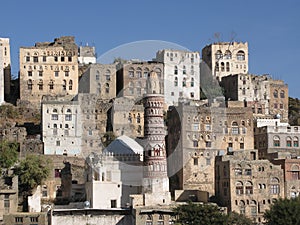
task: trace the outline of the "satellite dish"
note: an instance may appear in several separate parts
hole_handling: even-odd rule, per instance
[[[275,118],[278,119],[282,118],[281,117],[281,115],[280,114],[276,114]]]

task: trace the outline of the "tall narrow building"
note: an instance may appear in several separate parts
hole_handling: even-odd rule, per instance
[[[11,62],[10,57],[10,49],[9,38],[0,38],[0,106],[3,102],[4,104],[4,97],[6,93],[10,87],[10,66]]]
[[[171,198],[169,190],[169,180],[167,174],[166,145],[165,147],[165,131],[163,115],[164,98],[160,91],[159,78],[155,72],[151,72],[148,76],[146,86],[147,84],[147,92],[144,96],[144,135],[146,143],[144,149],[144,172],[143,183],[144,205],[170,204]]]

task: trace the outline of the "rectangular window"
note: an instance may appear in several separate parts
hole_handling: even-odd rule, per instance
[[[244,143],[240,143],[240,149],[244,149]]]
[[[194,165],[197,166],[198,164],[198,158],[194,158],[193,161],[194,161]]]
[[[292,171],[292,179],[294,180],[298,180],[299,178],[299,171]]]
[[[8,199],[4,199],[4,208],[10,208],[10,200]]]
[[[56,146],[60,146],[60,141],[56,141]]]
[[[15,222],[19,223],[23,223],[23,217],[15,217]]]
[[[245,169],[245,175],[252,175],[252,170],[250,169]]]
[[[275,185],[271,185],[270,190],[271,194],[279,194],[279,185],[277,184],[273,184]]]
[[[38,62],[38,57],[36,56],[33,57],[33,62]]]
[[[30,56],[26,56],[26,62],[30,62]]]
[[[191,98],[194,98],[194,92],[191,92],[190,95]]]
[[[43,75],[43,71],[39,71],[39,76],[42,77]]]
[[[43,56],[43,62],[46,62],[47,57],[45,56]]]
[[[206,124],[205,127],[205,131],[210,131],[211,129],[211,125],[210,124]]]
[[[193,124],[193,131],[198,131],[199,129],[199,124]]]
[[[38,222],[38,217],[30,217],[30,222]]]
[[[96,80],[99,81],[100,79],[100,75],[97,74],[96,76]]]
[[[69,71],[65,71],[65,76],[68,77],[69,75]]]
[[[65,61],[65,57],[61,57],[61,62],[64,62]]]
[[[211,142],[206,142],[206,147],[211,147]]]
[[[54,73],[56,74],[54,74],[56,78],[57,77],[59,76],[59,71],[55,71]]]
[[[193,147],[198,147],[198,142],[199,141],[195,140],[193,142]]]
[[[111,208],[116,208],[117,206],[117,200],[111,200]]]
[[[54,61],[57,62],[58,61],[58,57],[56,56],[54,56]]]
[[[72,115],[68,114],[66,115],[65,116],[65,120],[67,121],[71,121],[72,119]]]
[[[70,62],[72,62],[72,57],[70,55],[68,58],[69,63]]]
[[[28,76],[32,76],[32,71],[28,71]]]
[[[52,116],[52,120],[58,120],[58,114],[52,114],[51,118]]]
[[[61,176],[61,170],[60,169],[56,169],[55,168],[54,173],[55,178],[60,178]]]
[[[237,127],[232,127],[232,134],[239,134],[239,128]]]
[[[242,195],[243,193],[243,186],[237,186],[236,189],[236,194],[238,195]]]

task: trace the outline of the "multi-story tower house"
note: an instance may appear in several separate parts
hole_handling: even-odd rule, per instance
[[[52,42],[37,43],[32,47],[21,47],[20,50],[20,100],[28,101],[35,107],[40,108],[41,99],[45,95],[51,95],[70,96],[70,98],[78,93],[78,48],[73,37],[66,36],[64,37],[57,38]]]
[[[160,92],[158,93],[163,93],[163,83],[164,77],[163,68],[163,64],[158,62],[150,61],[146,62],[134,61],[128,61],[128,62],[117,64],[117,97],[127,97],[132,98],[136,100],[140,100],[146,92],[146,83],[148,75],[151,71],[155,71],[159,78],[159,84]]]
[[[211,70],[211,74],[217,79],[221,81],[222,77],[232,74],[244,73],[248,73],[248,43],[238,42],[218,42],[205,46],[202,50],[202,63],[206,64]]]
[[[283,171],[280,165],[274,165],[268,160],[259,160],[257,157],[257,150],[244,150],[242,151],[237,151],[222,155],[216,157],[215,168],[215,187],[216,197],[219,201],[219,205],[222,206],[227,207],[228,212],[237,212],[253,219],[253,221],[260,223],[264,222],[263,215],[265,210],[269,209],[270,205],[278,199],[284,197],[284,182]]]
[[[111,113],[111,118],[113,130],[116,136],[126,135],[133,138],[138,137],[143,137],[144,133],[144,108],[142,104],[137,104],[134,100],[134,99],[124,97],[120,97],[115,99],[113,105]]]
[[[81,132],[80,107],[77,101],[66,101],[63,99],[48,97],[48,99],[44,99],[42,105],[42,126],[44,149],[44,154],[49,155],[54,155],[52,154],[61,155],[81,155],[81,138],[82,132]]]
[[[161,50],[156,53],[156,61],[164,63],[164,93],[165,103],[167,106],[174,105],[178,105],[178,98],[182,98],[194,100],[200,100],[200,56],[198,52],[194,52],[181,50],[166,50]]]
[[[160,80],[156,72],[152,72],[148,75],[147,82],[147,92],[144,96],[144,138],[145,142],[144,151],[144,170],[143,183],[144,205],[170,204],[171,198],[169,190],[169,179],[167,175],[167,167],[166,150],[165,139],[166,131],[164,125],[163,113],[164,105],[164,98],[161,92],[160,84]]]
[[[221,86],[225,89],[225,95],[226,99],[234,101],[243,101],[245,105],[252,108],[253,113],[255,117],[262,118],[273,118],[279,115],[282,121],[288,122],[288,86],[281,80],[273,80],[270,76],[266,75],[261,75],[261,76],[249,74],[234,74],[222,78]]]
[[[9,93],[10,87],[10,78],[11,80],[10,73],[10,67],[11,63],[10,54],[10,49],[9,38],[0,38],[0,106],[4,101],[5,95]]]
[[[231,107],[227,108],[221,107],[209,107],[192,105],[191,103],[181,103],[176,107],[170,107],[167,118],[168,124],[168,134],[167,138],[168,154],[168,170],[171,181],[171,190],[199,190],[209,192],[210,197],[214,195],[214,158],[220,150],[236,151],[246,149],[253,149],[253,131],[252,114],[250,108],[238,107]]]
[[[96,56],[95,47],[86,45],[88,46],[79,46],[78,53],[79,53],[78,60],[79,64],[95,64],[96,62]]]
[[[266,126],[259,127],[255,128],[254,137],[255,142],[255,146],[259,151],[259,157],[262,158],[272,159],[277,158],[285,158],[287,154],[294,158],[300,156],[300,147],[299,143],[300,137],[300,126],[291,126],[288,124],[277,122],[275,124]]]
[[[86,93],[95,94],[101,99],[110,100],[116,97],[116,65],[112,64],[91,64],[85,72],[80,78],[79,85],[79,93]]]

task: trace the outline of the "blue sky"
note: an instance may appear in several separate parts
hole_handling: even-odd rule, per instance
[[[300,98],[300,78],[298,53],[300,50],[300,2],[296,0],[277,1],[265,0],[259,1],[255,0],[249,1],[234,0],[220,1],[206,1],[194,0],[186,1],[154,0],[150,1],[138,0],[116,1],[93,0],[79,1],[59,0],[29,0],[25,1],[15,0],[1,2],[1,11],[0,18],[1,22],[0,37],[9,37],[11,41],[11,47],[13,74],[18,75],[18,49],[22,46],[32,46],[35,42],[52,41],[56,37],[67,35],[75,36],[77,44],[83,44],[88,43],[95,46],[99,57],[106,52],[121,45],[132,42],[147,40],[161,40],[167,42],[171,42],[195,51],[200,51],[206,45],[217,40],[213,37],[216,32],[221,34],[220,41],[229,41],[234,37],[235,41],[249,42],[249,72],[256,74],[269,74],[278,79],[283,79],[289,86],[290,96]]]

